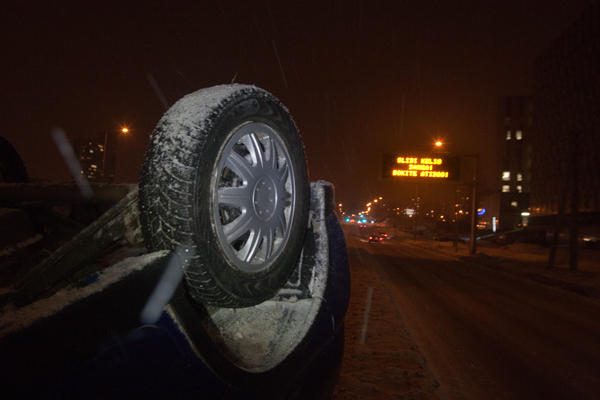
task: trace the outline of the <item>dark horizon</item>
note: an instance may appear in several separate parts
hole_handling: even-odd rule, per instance
[[[483,188],[495,189],[497,152],[492,144],[496,134],[496,113],[499,96],[532,94],[533,61],[582,11],[587,1],[563,2],[505,2],[492,7],[475,2],[444,4],[398,4],[394,2],[364,2],[281,4],[266,1],[250,5],[215,1],[204,4],[180,3],[176,6],[154,3],[139,7],[123,5],[66,5],[6,6],[2,34],[6,42],[2,69],[4,118],[0,133],[13,143],[24,158],[32,178],[68,180],[67,171],[51,141],[50,131],[58,126],[74,139],[129,125],[133,134],[121,140],[116,178],[121,181],[136,181],[149,133],[165,110],[151,82],[155,82],[170,105],[183,95],[204,87],[230,82],[253,83],[274,93],[288,106],[304,137],[311,179],[331,180],[336,186],[338,201],[359,204],[376,194],[398,199],[410,197],[413,187],[379,180],[381,153],[425,148],[438,136],[448,141],[449,150],[458,153],[481,153]],[[427,185],[421,189],[426,197],[443,197],[448,189]]]

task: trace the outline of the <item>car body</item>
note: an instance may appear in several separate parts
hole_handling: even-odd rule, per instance
[[[174,295],[155,323],[142,323],[139,316],[167,274],[171,253],[165,250],[126,258],[105,269],[93,273],[52,295],[18,307],[10,307],[0,318],[0,357],[4,366],[1,379],[6,397],[41,398],[199,398],[253,399],[258,398],[318,398],[330,390],[337,377],[343,351],[343,321],[349,298],[349,275],[344,236],[332,207],[333,187],[320,182],[311,186],[312,228],[307,235],[302,258],[298,262],[297,272],[273,299],[252,307],[233,309],[206,307],[196,303],[187,295],[183,281],[178,285]],[[296,312],[301,328],[280,317],[270,330],[266,321],[272,321],[276,312],[292,315]],[[265,357],[257,359],[257,336]],[[320,272],[310,274],[311,267]],[[277,353],[274,359],[272,349]]]

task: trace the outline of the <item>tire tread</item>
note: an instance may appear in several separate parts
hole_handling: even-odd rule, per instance
[[[235,114],[243,111],[235,106],[240,99],[255,98],[274,104],[287,114],[287,109],[271,94],[255,87],[243,85],[231,85],[234,89],[219,96],[220,87],[209,88],[186,96],[169,109],[158,123],[151,137],[149,149],[143,164],[140,182],[140,218],[143,234],[148,248],[152,251],[163,249],[175,250],[179,247],[184,247],[197,256],[190,257],[184,268],[184,276],[187,289],[192,298],[203,303],[225,307],[236,307],[252,305],[271,297],[278,288],[274,287],[281,279],[266,278],[238,285],[236,295],[227,289],[223,283],[218,281],[208,266],[211,257],[199,256],[206,252],[205,245],[194,232],[194,194],[197,189],[197,167],[212,131],[214,125],[223,112],[229,110]],[[202,96],[213,99],[212,104],[201,104],[209,109],[204,111],[204,117],[200,123],[182,117],[188,106]],[[288,114],[289,119],[295,128],[293,121]],[[239,296],[241,291],[245,297]],[[304,154],[302,145],[300,151]]]

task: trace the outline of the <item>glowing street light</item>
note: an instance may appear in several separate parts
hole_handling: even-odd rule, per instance
[[[102,164],[103,174],[106,174],[106,157],[107,153],[108,143],[109,130],[105,130],[104,133],[103,159]],[[122,136],[126,136],[130,133],[130,129],[126,125],[122,125],[118,131]]]
[[[434,146],[439,149],[440,149],[444,146],[444,142],[440,139],[436,139],[434,143]]]

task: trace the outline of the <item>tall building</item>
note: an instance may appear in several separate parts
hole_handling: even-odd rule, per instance
[[[531,138],[533,149],[531,180],[531,200],[532,222],[542,224],[551,222],[562,204],[567,215],[575,204],[582,216],[581,221],[587,223],[600,221],[600,111],[600,23],[600,5],[593,1],[578,19],[536,59],[534,73],[535,131]]]
[[[116,164],[115,151],[116,140],[104,133],[98,133],[98,134],[77,140],[75,145],[78,159],[81,167],[81,174],[91,181],[102,182],[109,182],[114,179],[115,165]]]
[[[498,174],[500,195],[499,216],[500,229],[505,230],[527,225],[528,221],[531,159],[531,148],[529,140],[531,134],[533,122],[533,107],[532,98],[528,96],[508,96],[500,99],[499,109],[498,134],[500,157],[500,170]]]

